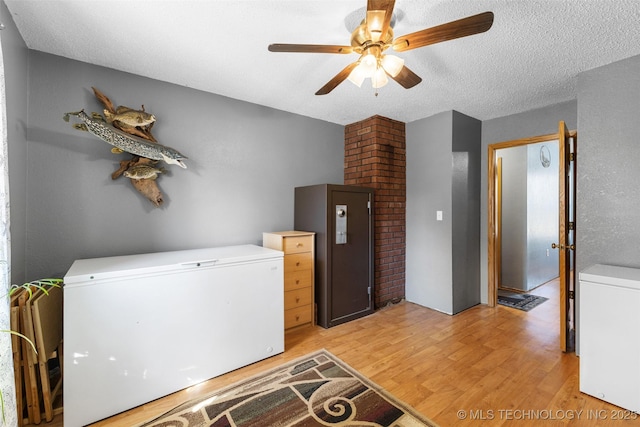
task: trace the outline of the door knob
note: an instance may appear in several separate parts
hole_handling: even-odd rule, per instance
[[[564,249],[564,246],[563,245],[559,245],[555,243],[552,243],[551,246],[554,249]]]

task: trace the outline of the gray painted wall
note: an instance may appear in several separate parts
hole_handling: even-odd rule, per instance
[[[29,53],[28,179],[26,192],[13,191],[11,195],[27,205],[27,275],[32,278],[64,273],[75,259],[248,243],[261,244],[262,232],[292,229],[294,187],[327,182],[341,184],[343,177],[344,127],[333,124],[146,78],[38,52]],[[164,207],[156,208],[133,189],[127,179],[111,180],[111,174],[128,155],[110,153],[111,146],[91,135],[74,129],[62,119],[64,113],[78,110],[103,111],[90,89],[97,87],[116,104],[139,108],[141,104],[158,118],[152,132],[160,143],[173,147],[189,157],[187,170],[164,164],[169,173],[159,176],[158,183],[165,196]]]
[[[576,267],[578,272],[595,263],[610,264],[636,268],[640,267],[640,160],[640,55],[580,74],[578,81],[578,149],[577,184]]]
[[[9,161],[8,165],[11,209],[10,210],[10,231],[12,239],[11,248],[11,283],[25,283],[25,265],[26,211],[26,198],[18,195],[26,195],[27,179],[27,124],[28,50],[18,31],[4,2],[0,2],[0,13],[5,29],[0,32],[0,39],[2,47],[5,77],[8,149]]]
[[[640,269],[640,187],[638,183],[640,179],[640,145],[637,140],[640,132],[640,55],[583,73],[578,78],[578,99],[577,192],[576,245],[576,269],[578,273],[593,264],[609,264]],[[576,306],[578,331],[576,353],[580,353],[580,307],[579,302]],[[580,298],[580,285],[578,280],[576,292],[578,303]]]
[[[480,239],[481,249],[481,298],[483,303],[488,302],[488,266],[487,237],[488,225],[487,193],[488,185],[487,174],[488,166],[487,151],[490,144],[535,136],[558,133],[558,122],[564,119],[569,129],[574,130],[577,125],[577,101],[570,101],[539,109],[485,121],[482,122],[482,130],[481,207],[481,235]],[[581,136],[577,144],[581,144]],[[579,162],[578,168],[582,167]]]
[[[480,257],[479,253],[480,215],[481,122],[454,110],[453,115],[453,124],[452,147],[453,151],[452,180],[452,272],[453,311],[454,314],[480,303]]]
[[[452,313],[453,296],[452,291],[452,200],[451,195],[452,187],[451,172],[452,164],[453,112],[449,111],[406,124],[407,165],[406,258],[406,276],[405,291],[407,300],[447,313]],[[443,211],[443,221],[436,221],[437,210]]]
[[[407,124],[407,205],[406,300],[447,313],[454,314],[480,302],[479,252],[480,170],[480,139],[481,123],[477,120],[454,111],[450,111]],[[443,211],[443,221],[436,220],[436,211]]]

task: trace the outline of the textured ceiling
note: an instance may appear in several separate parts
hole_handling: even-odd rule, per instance
[[[270,43],[303,43],[348,45],[354,13],[366,5],[366,0],[228,0],[5,0],[28,48],[140,75],[340,124],[353,123],[377,114],[405,122],[409,122],[453,109],[482,120],[498,117],[573,99],[576,95],[576,77],[580,72],[640,54],[640,0],[397,0],[394,33],[398,36],[486,11],[495,12],[494,25],[488,32],[396,54],[404,59],[406,65],[424,80],[412,89],[404,89],[392,80],[376,95],[366,80],[361,89],[346,80],[328,95],[316,96],[315,92],[348,64],[358,59],[356,54],[344,55],[267,52]]]

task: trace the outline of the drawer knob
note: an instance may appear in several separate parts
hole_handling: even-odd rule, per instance
[[[300,283],[300,280],[298,279],[296,279],[295,283],[298,284]]]
[[[297,242],[296,247],[301,247],[304,245],[302,243],[298,243]]]
[[[299,303],[300,299],[299,297],[296,297],[296,303]]]
[[[300,317],[299,315],[296,315],[296,321],[299,321]]]
[[[300,261],[296,262],[296,266],[300,266],[300,262],[298,262]]]

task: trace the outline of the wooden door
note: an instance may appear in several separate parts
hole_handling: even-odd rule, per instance
[[[573,271],[575,260],[575,187],[576,175],[575,171],[576,143],[577,135],[572,136],[566,126],[565,122],[561,121],[559,125],[558,139],[559,143],[559,230],[558,243],[551,246],[559,251],[560,307],[560,347],[563,352],[574,351],[575,345],[575,306],[574,302],[575,278]]]

